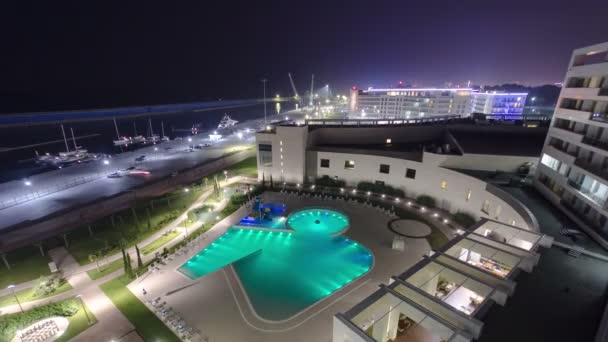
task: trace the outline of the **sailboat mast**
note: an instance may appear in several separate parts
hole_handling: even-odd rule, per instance
[[[117,124],[116,119],[117,118],[113,117],[113,120],[117,136],[117,140],[120,140],[120,136]]]
[[[63,124],[61,124],[61,128],[63,136],[66,149],[66,152],[70,152],[69,147],[68,145],[66,136]]]
[[[162,137],[160,138],[164,138],[165,137],[164,128],[164,121],[161,121],[161,125]]]
[[[137,130],[136,123],[137,122],[133,121],[134,133],[134,137],[137,137]]]
[[[74,132],[72,127],[70,127],[72,138],[75,150],[76,151],[78,151],[78,147],[75,139]]]
[[[151,121],[151,117],[149,117],[148,124],[149,122],[150,136],[151,137],[155,136],[154,135]]]

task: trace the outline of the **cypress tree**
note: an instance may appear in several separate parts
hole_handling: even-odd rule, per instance
[[[137,255],[138,264],[138,268],[142,268],[143,266],[143,264],[140,251],[137,245],[135,247]]]
[[[126,254],[124,248],[121,244],[121,250],[123,258],[123,266],[125,273],[128,273],[127,264]]]

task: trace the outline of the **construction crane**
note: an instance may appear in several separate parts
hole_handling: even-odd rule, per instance
[[[288,73],[288,75],[292,89],[294,93],[294,99],[298,104],[301,100],[300,97],[295,86],[291,73]]]
[[[311,106],[312,107],[314,103],[314,74],[312,74],[311,84],[310,93],[310,101],[309,106]]]

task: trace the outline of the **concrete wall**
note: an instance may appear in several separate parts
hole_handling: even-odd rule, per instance
[[[345,153],[307,151],[307,178],[311,183],[316,178],[325,175],[345,180],[349,186],[353,186],[362,181],[381,181],[388,185],[404,190],[407,196],[414,198],[419,195],[425,194],[435,198],[440,208],[448,210],[453,213],[460,211],[468,212],[478,218],[485,217],[509,224],[533,230],[537,229],[527,216],[521,214],[521,208],[515,209],[511,206],[514,202],[509,203],[502,198],[503,194],[493,193],[487,190],[487,183],[478,179],[440,166],[445,160],[446,156],[429,153],[424,153],[422,163],[408,160],[387,157]],[[416,179],[411,179],[405,177],[407,167],[416,170]],[[390,174],[383,174],[379,172],[379,164],[386,164],[390,166]],[[355,164],[355,169],[344,169],[345,160],[353,160]],[[320,168],[320,159],[330,159],[330,168]],[[481,211],[484,204],[488,212]],[[442,188],[443,181],[447,187]]]
[[[114,196],[78,206],[32,221],[27,221],[4,230],[0,237],[0,252],[7,252],[24,246],[68,231],[133,206],[137,200],[159,196],[174,190],[184,184],[188,184],[200,179],[204,176],[218,171],[254,155],[254,151],[249,150],[226,156],[181,172],[175,177],[167,177]]]
[[[467,170],[495,171],[516,172],[521,165],[528,162],[538,165],[539,157],[511,156],[496,155],[476,154],[465,154],[461,156],[446,155],[444,161],[440,163],[442,167]]]

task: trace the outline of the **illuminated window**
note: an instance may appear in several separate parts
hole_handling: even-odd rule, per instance
[[[443,180],[441,183],[441,189],[445,190],[446,188],[447,190],[447,181]]]
[[[387,138],[386,140],[386,144],[391,144],[392,143],[392,139],[391,138]]]
[[[280,141],[280,145],[282,146],[283,145],[283,141]]]
[[[482,205],[481,211],[485,213],[485,214],[489,214],[490,210],[490,204],[489,200],[484,200],[483,204]]]
[[[345,160],[344,168],[347,169],[354,169],[355,165],[355,162],[352,160],[347,160],[346,162]]]
[[[472,191],[469,189],[467,192],[466,197],[466,201],[469,201],[470,200],[472,195]]]

